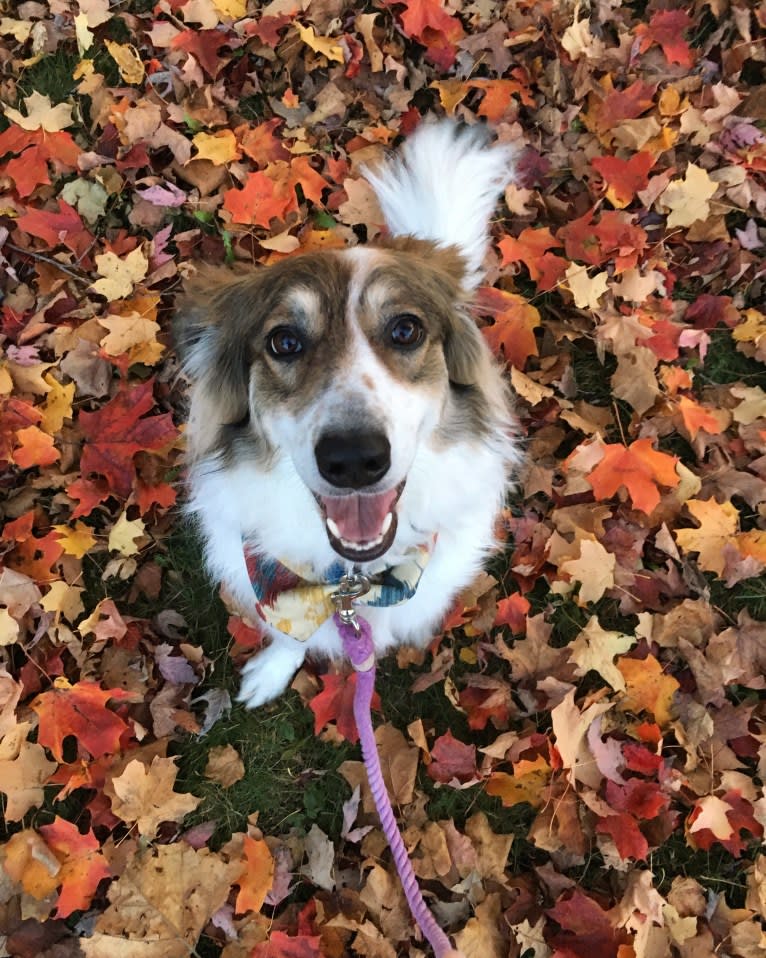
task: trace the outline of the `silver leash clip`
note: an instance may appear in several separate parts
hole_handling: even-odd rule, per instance
[[[355,632],[359,635],[360,627],[356,611],[352,604],[354,600],[366,594],[371,588],[370,580],[360,572],[355,572],[340,579],[338,590],[331,594],[331,598],[336,607],[339,617],[344,624],[352,626]]]

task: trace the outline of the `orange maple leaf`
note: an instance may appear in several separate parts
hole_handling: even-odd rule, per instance
[[[39,831],[62,865],[56,877],[61,887],[55,913],[57,918],[67,918],[73,911],[86,909],[90,904],[101,880],[111,876],[111,871],[107,862],[100,850],[100,843],[91,829],[82,835],[76,825],[57,816],[52,824],[39,827]]]
[[[532,306],[521,296],[493,288],[483,287],[479,292],[476,303],[479,312],[492,316],[494,324],[481,329],[495,355],[504,357],[506,362],[523,371],[528,357],[538,355],[538,349],[533,330],[540,325],[540,316],[538,310]]]
[[[662,665],[654,656],[650,655],[642,660],[624,657],[617,660],[617,665],[625,680],[626,686],[625,693],[618,706],[624,711],[650,712],[661,727],[667,726],[671,718],[670,709],[675,692],[680,688],[678,681],[672,676],[665,674]]]
[[[248,174],[243,189],[229,189],[224,195],[223,207],[231,214],[233,223],[261,226],[268,229],[273,218],[282,219],[294,198],[292,191],[285,182],[277,183],[265,171],[256,171]]]
[[[16,464],[23,469],[28,469],[34,466],[48,466],[60,459],[60,454],[54,446],[53,438],[34,425],[32,425],[24,429],[19,430],[16,435],[19,445],[14,452],[13,457]]]
[[[562,241],[553,236],[549,228],[537,228],[526,227],[517,238],[505,235],[497,244],[502,256],[501,266],[514,262],[521,262],[527,267],[531,279],[536,282],[540,291],[548,291],[554,288],[562,278],[569,264],[568,260],[548,251],[552,248],[562,246]]]
[[[239,892],[236,899],[235,911],[238,915],[248,911],[258,912],[262,906],[268,893],[272,887],[274,875],[274,860],[266,842],[262,840],[257,840],[245,834],[243,847],[246,865],[242,873],[235,883],[239,885]]]
[[[604,457],[586,478],[599,500],[611,497],[623,486],[628,492],[634,507],[647,514],[651,513],[660,501],[657,485],[675,488],[680,481],[675,469],[678,458],[674,456],[654,450],[650,439],[639,439],[627,447],[621,444],[604,444]]]

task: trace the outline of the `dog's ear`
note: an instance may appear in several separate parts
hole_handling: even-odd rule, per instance
[[[245,418],[248,412],[249,366],[249,338],[245,333],[248,323],[247,304],[253,297],[257,281],[251,272],[247,277],[238,275],[228,268],[200,266],[186,284],[184,293],[178,298],[173,326],[174,338],[183,369],[191,379],[193,391],[202,397],[219,425],[234,424]]]
[[[489,353],[481,333],[469,314],[458,310],[450,319],[445,334],[443,349],[450,383],[457,386],[473,386],[485,380],[491,375]]]
[[[465,287],[473,288],[481,282],[483,261],[489,244],[489,221],[500,194],[513,177],[516,149],[508,145],[490,146],[485,128],[479,127],[462,127],[450,121],[432,123],[425,121],[405,143],[395,156],[375,169],[364,169],[364,174],[376,193],[388,228],[393,236],[413,236],[456,248],[463,257],[466,267]]]

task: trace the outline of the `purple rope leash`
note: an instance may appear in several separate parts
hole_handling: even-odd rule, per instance
[[[343,643],[344,651],[358,673],[353,708],[369,783],[383,830],[389,844],[405,895],[414,919],[431,945],[436,958],[463,958],[460,952],[454,949],[446,935],[438,925],[421,894],[413,868],[396,822],[390,799],[384,782],[371,719],[371,703],[375,680],[375,659],[370,624],[352,610],[349,602],[343,614],[336,613],[334,619]]]

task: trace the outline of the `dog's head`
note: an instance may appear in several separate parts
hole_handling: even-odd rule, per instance
[[[275,456],[288,456],[323,514],[330,543],[338,554],[355,561],[368,561],[386,553],[396,533],[396,507],[420,441],[431,439],[443,424],[443,413],[451,392],[470,392],[480,381],[487,355],[479,332],[464,310],[461,278],[464,267],[458,255],[426,241],[400,240],[386,246],[298,256],[238,279],[204,270],[191,285],[179,315],[179,343],[192,379],[191,456],[250,457],[266,469]]]
[[[466,308],[470,289],[476,278],[476,226],[466,228],[472,247],[437,237],[395,236],[377,246],[299,255],[236,278],[226,270],[201,270],[188,288],[177,322],[179,348],[193,385],[189,439],[192,460],[209,459],[221,464],[250,458],[267,471],[279,457],[287,457],[314,499],[332,549],[346,559],[359,563],[375,560],[389,551],[397,532],[397,507],[421,443],[437,443],[464,431],[482,432],[482,381],[491,380],[489,352]],[[374,185],[404,179],[400,163]],[[481,229],[486,246],[487,211]]]

